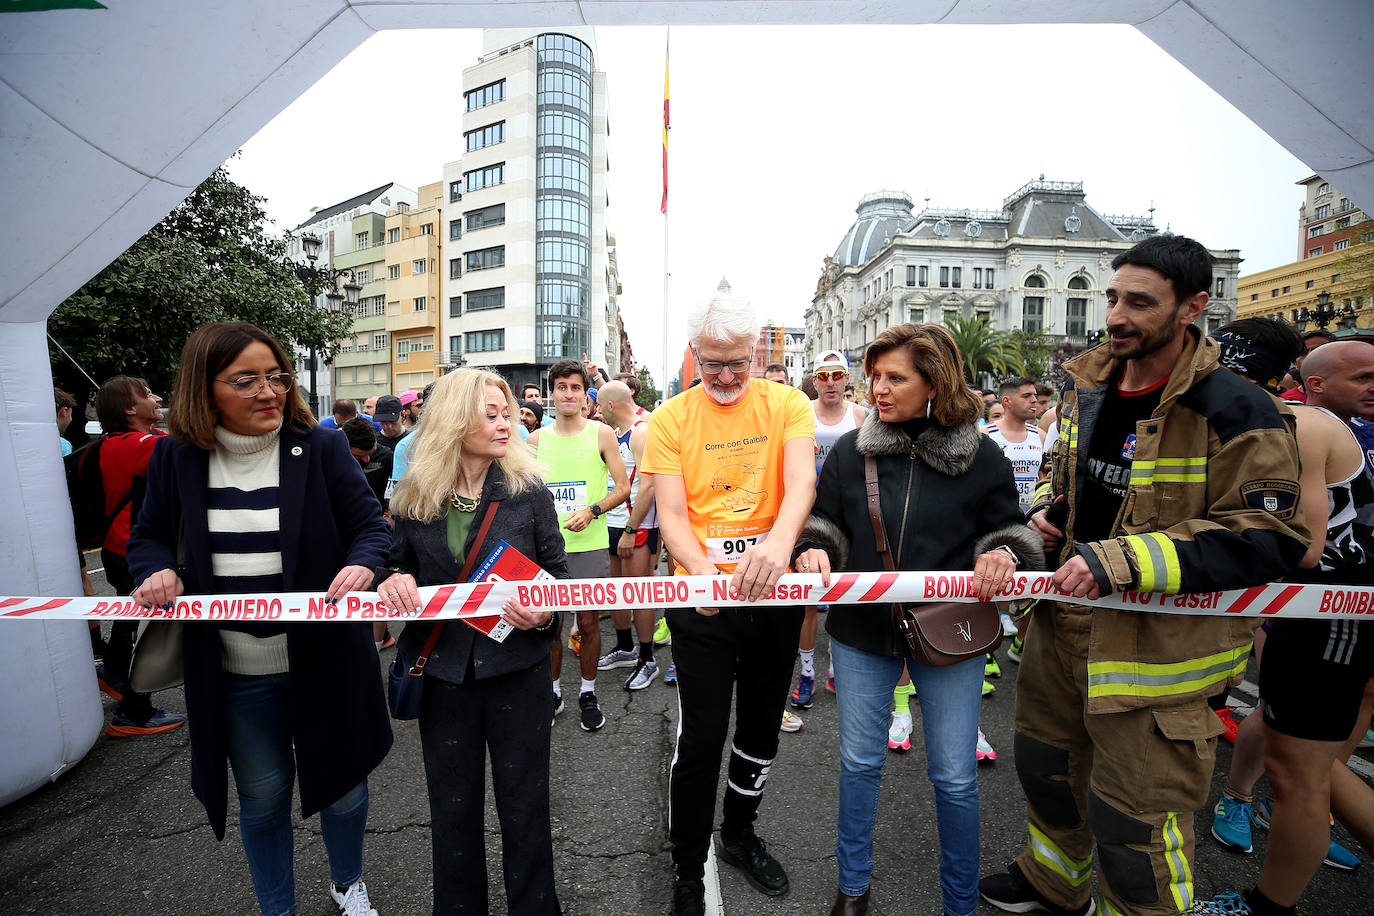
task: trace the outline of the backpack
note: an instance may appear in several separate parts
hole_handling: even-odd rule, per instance
[[[133,489],[116,507],[112,513],[105,513],[106,496],[103,476],[100,465],[102,447],[109,437],[103,435],[64,458],[65,473],[78,545],[84,550],[102,546],[113,521],[134,499]]]

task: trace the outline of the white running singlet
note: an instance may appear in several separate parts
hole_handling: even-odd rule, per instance
[[[839,423],[832,426],[823,424],[817,413],[815,425],[815,461],[818,478],[826,457],[840,436],[853,429],[857,428],[854,405],[850,404],[845,411]]]
[[[632,423],[632,427],[623,433],[616,432],[618,450],[622,458],[632,488],[628,499],[606,513],[607,524],[614,528],[622,528],[627,526],[634,505],[638,499],[642,479],[636,472],[636,464],[629,440],[634,430],[648,421],[641,419]],[[656,506],[651,506],[640,525],[641,529],[657,528]],[[608,491],[614,487],[614,482],[608,474]]]
[[[1040,470],[1044,447],[1037,428],[1027,427],[1025,441],[1018,443],[1008,441],[1002,432],[995,426],[990,425],[986,431],[990,439],[1001,448],[1012,463],[1020,506],[1023,512],[1028,512],[1032,505],[1036,483]]]

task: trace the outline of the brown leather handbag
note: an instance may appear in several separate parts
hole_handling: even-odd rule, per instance
[[[898,637],[904,641],[911,658],[920,664],[938,667],[951,665],[992,652],[1001,644],[1003,634],[996,606],[989,602],[933,602],[892,606],[893,621]],[[865,456],[865,483],[867,507],[874,533],[877,548],[887,571],[895,571],[882,518],[875,458]]]

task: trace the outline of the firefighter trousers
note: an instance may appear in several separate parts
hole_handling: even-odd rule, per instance
[[[1042,602],[1032,613],[1017,684],[1015,761],[1028,804],[1029,843],[1016,861],[1024,875],[1049,901],[1071,910],[1087,903],[1091,894],[1093,844],[1096,840],[1101,913],[1149,916],[1187,912],[1193,903],[1194,814],[1207,800],[1221,723],[1201,697],[1176,705],[1160,705],[1102,714],[1087,713],[1087,662],[1092,609]]]

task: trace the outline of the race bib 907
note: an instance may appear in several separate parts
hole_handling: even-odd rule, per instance
[[[719,567],[733,567],[740,562],[745,552],[754,545],[764,542],[768,537],[769,529],[729,526],[711,526],[705,541],[707,560]]]

